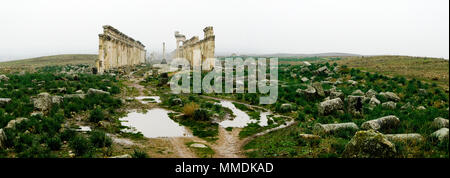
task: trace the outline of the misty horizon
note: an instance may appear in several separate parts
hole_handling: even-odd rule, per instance
[[[423,0],[375,1],[344,0],[337,2],[328,0],[316,1],[230,1],[226,2],[210,1],[99,1],[66,1],[62,2],[50,0],[36,1],[10,1],[0,8],[0,40],[0,61],[16,60],[20,59],[62,54],[98,54],[98,34],[102,33],[102,25],[111,25],[127,35],[142,42],[146,47],[147,52],[162,53],[162,42],[166,43],[168,53],[175,49],[174,31],[179,31],[189,39],[193,36],[203,37],[203,27],[213,26],[216,37],[216,56],[235,53],[239,55],[286,53],[296,54],[345,53],[364,55],[401,55],[427,57],[449,58],[449,2],[440,0],[427,1]]]

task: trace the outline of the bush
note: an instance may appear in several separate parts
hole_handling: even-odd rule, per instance
[[[48,138],[46,141],[46,143],[51,150],[60,150],[61,146],[62,146],[62,142],[59,136],[54,136],[56,137]]]
[[[134,149],[134,151],[132,155],[131,154],[132,158],[149,158],[148,154],[146,152],[136,149]]]
[[[76,131],[71,129],[65,129],[60,135],[61,140],[65,141],[69,141],[76,135]]]
[[[91,113],[89,118],[90,122],[98,123],[100,121],[104,120],[105,118],[104,114],[102,109],[99,108],[95,108]]]
[[[105,132],[96,130],[95,130],[91,132],[90,135],[89,139],[92,145],[98,148],[109,147],[112,145],[112,139],[108,136],[107,136]]]
[[[199,108],[198,104],[197,104],[193,102],[192,102],[188,104],[187,104],[183,107],[183,111],[184,115],[188,117],[192,117],[193,116],[195,111]]]
[[[79,156],[87,153],[90,151],[91,145],[89,144],[89,140],[84,137],[85,136],[80,135],[76,135],[69,143],[70,148],[72,148],[75,152],[75,154]]]
[[[208,117],[208,112],[206,110],[202,109],[198,109],[194,111],[194,113],[193,117],[195,120],[204,121],[209,121],[210,119],[209,115]]]

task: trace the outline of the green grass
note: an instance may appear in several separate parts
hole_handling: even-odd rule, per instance
[[[65,54],[63,55],[46,56],[27,59],[15,60],[14,61],[0,62],[0,73],[6,73],[20,71],[24,70],[27,71],[31,71],[39,67],[59,65],[59,66],[70,65],[86,64],[92,66],[94,65],[95,61],[98,57],[98,55],[90,54]]]

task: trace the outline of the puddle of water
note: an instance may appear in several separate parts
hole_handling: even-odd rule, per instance
[[[146,137],[150,138],[165,137],[184,137],[191,136],[187,130],[182,126],[177,123],[171,119],[170,119],[168,115],[169,111],[159,108],[152,109],[148,110],[147,109],[147,113],[143,113],[133,112],[129,113],[126,117],[119,119],[122,121],[122,125],[127,126],[133,129],[126,129],[122,131],[129,132],[134,132],[138,131],[142,133]]]
[[[232,102],[221,100],[219,104],[223,107],[230,109],[236,117],[232,120],[226,120],[219,123],[219,125],[225,128],[228,127],[235,127],[242,128],[246,126],[250,123],[255,123],[259,121],[256,120],[252,120],[247,113],[235,107],[235,106]],[[262,126],[267,126],[268,117],[266,117],[272,113],[269,112],[261,112],[260,115],[259,125]]]
[[[138,96],[140,97],[135,97],[135,99],[140,101],[142,104],[155,103],[155,102],[157,103],[161,103],[160,97],[158,96]]]
[[[268,115],[270,115],[273,113],[269,112],[261,112],[260,115],[260,120],[259,125],[263,127],[266,126],[268,126]]]

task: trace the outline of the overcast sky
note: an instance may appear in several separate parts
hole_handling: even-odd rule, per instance
[[[174,31],[178,30],[188,38],[195,35],[203,38],[203,27],[213,25],[216,36],[216,53],[305,53],[341,52],[374,55],[386,54],[439,57],[449,58],[449,0],[297,0],[293,1],[273,0],[224,0],[220,1],[204,0],[157,0],[153,1],[123,0],[119,1],[109,0],[1,0],[0,5],[0,60],[7,60],[58,54],[70,54],[81,53],[96,54],[98,49],[98,34],[102,32],[102,26],[108,24],[143,43],[148,51],[162,52],[162,42],[166,42],[167,49],[172,51],[175,47]]]

